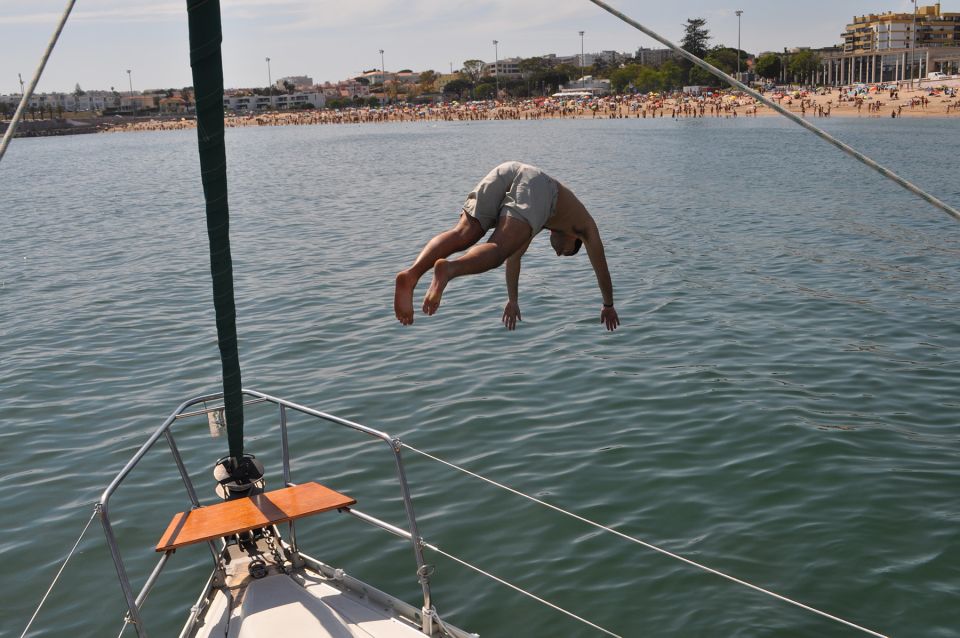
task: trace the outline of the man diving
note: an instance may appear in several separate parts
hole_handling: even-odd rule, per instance
[[[468,196],[456,226],[436,236],[427,243],[411,266],[397,274],[394,304],[396,318],[405,326],[414,322],[413,295],[416,284],[426,271],[433,269],[433,280],[424,298],[422,309],[426,315],[436,314],[446,285],[456,277],[484,272],[505,264],[508,299],[502,318],[504,325],[512,331],[521,318],[518,300],[518,287],[521,259],[535,235],[545,228],[551,230],[550,243],[558,256],[574,256],[584,245],[595,273],[602,297],[600,320],[611,332],[620,324],[614,305],[612,284],[599,231],[593,218],[572,191],[536,167],[515,161],[501,164],[488,173]],[[494,231],[486,243],[477,243],[491,227]],[[447,259],[451,254],[469,248],[468,252],[456,259]]]

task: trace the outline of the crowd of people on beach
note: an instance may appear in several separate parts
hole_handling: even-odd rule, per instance
[[[733,118],[774,112],[761,102],[742,92],[714,90],[695,95],[678,92],[616,95],[586,98],[563,96],[500,100],[456,101],[428,105],[395,104],[338,109],[320,109],[228,114],[225,118],[226,127],[349,124],[398,122],[561,119],[568,118],[640,119],[655,118]],[[782,106],[803,116],[829,117],[835,112],[846,115],[863,115],[865,105],[867,116],[881,117],[889,107],[891,117],[902,117],[905,106],[909,113],[926,112],[934,99],[939,99],[937,112],[945,114],[960,113],[960,100],[956,100],[956,89],[925,90],[900,100],[900,87],[883,85],[811,90],[768,90],[768,96]],[[111,131],[194,129],[196,121],[191,118],[174,118],[124,123],[111,127]],[[889,103],[880,98],[889,94]]]

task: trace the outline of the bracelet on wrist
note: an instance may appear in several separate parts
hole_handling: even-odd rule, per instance
[[[606,308],[611,308],[615,305],[613,303],[607,304],[608,303],[603,303],[603,307]]]

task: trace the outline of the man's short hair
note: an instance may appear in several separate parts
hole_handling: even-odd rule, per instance
[[[575,242],[575,246],[573,250],[569,255],[570,256],[576,255],[579,251],[583,243],[581,239],[577,238]]]

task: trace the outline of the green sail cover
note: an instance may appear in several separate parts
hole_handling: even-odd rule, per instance
[[[222,37],[219,0],[187,0],[190,52],[197,117],[197,127],[202,181],[205,199],[218,343],[221,355],[225,409],[230,457],[239,461],[243,451],[243,407],[241,375],[239,361],[231,257],[229,239],[229,217],[224,138],[223,85],[221,46]]]

